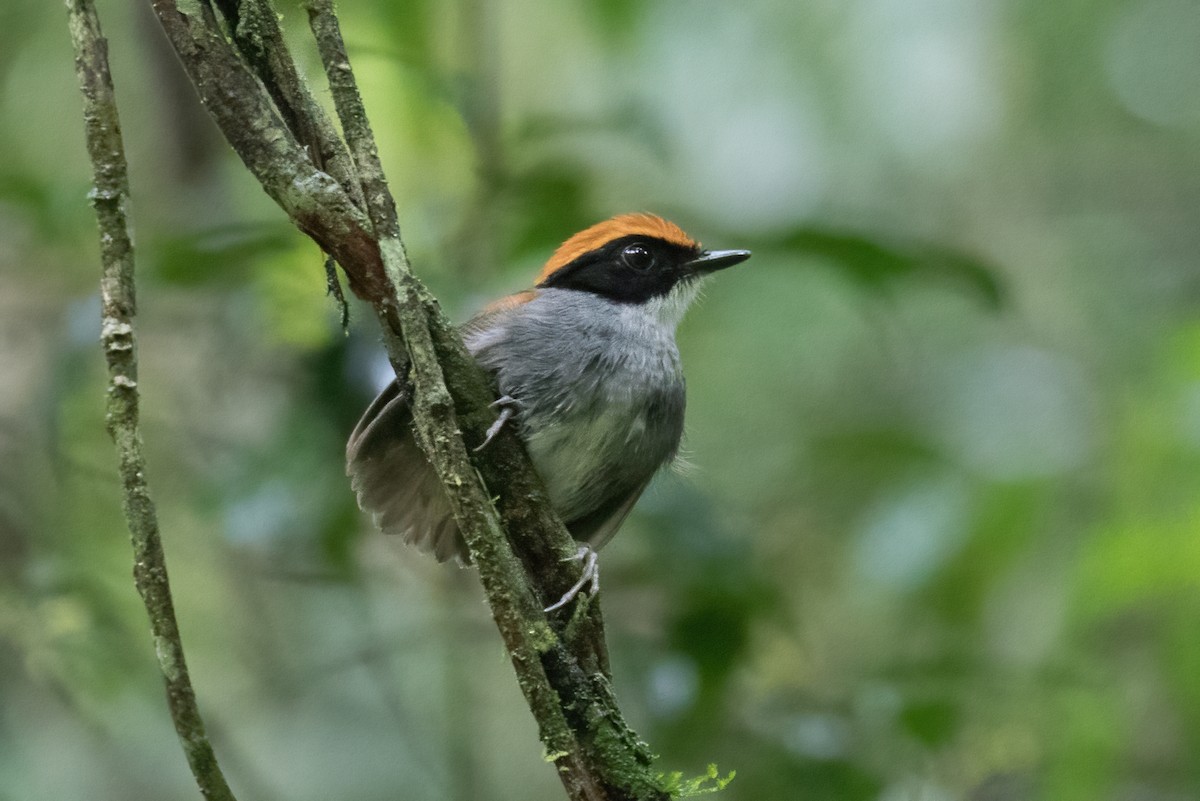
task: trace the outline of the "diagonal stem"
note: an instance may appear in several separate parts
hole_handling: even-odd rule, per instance
[[[159,22],[214,119],[231,145],[271,198],[287,213],[297,227],[312,238],[347,270],[352,290],[366,298],[386,293],[386,283],[380,265],[379,247],[365,215],[336,180],[318,168],[281,119],[268,94],[223,35],[208,7],[175,0],[150,0]]]
[[[538,603],[521,576],[521,568],[505,538],[497,514],[479,483],[459,473],[470,461],[461,437],[436,436],[436,430],[458,430],[454,406],[435,352],[423,301],[426,292],[413,277],[400,235],[397,213],[378,158],[377,150],[330,0],[313,0],[307,4],[311,24],[329,80],[336,107],[366,199],[368,214],[380,243],[384,269],[401,304],[393,308],[386,298],[376,309],[385,317],[395,314],[399,320],[415,386],[413,409],[418,437],[448,491],[452,507],[481,576],[495,621],[503,636],[531,708],[535,709],[543,744],[563,765],[564,782],[572,797],[581,801],[600,801],[608,797],[583,765],[580,745],[564,715],[540,657],[554,637]]]
[[[349,154],[332,121],[315,99],[298,70],[283,36],[278,17],[269,0],[215,0],[215,5],[225,19],[234,43],[264,86],[286,125],[299,143],[305,147],[316,167],[330,174],[351,197],[357,207],[366,210],[358,180]]]

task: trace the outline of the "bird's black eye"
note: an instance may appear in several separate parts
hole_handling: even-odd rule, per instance
[[[628,266],[634,269],[641,271],[647,270],[653,266],[654,262],[654,257],[648,248],[641,244],[630,244],[623,249],[621,254],[623,262]]]

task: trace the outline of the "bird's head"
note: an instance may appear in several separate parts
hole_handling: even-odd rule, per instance
[[[575,234],[558,248],[543,268],[536,287],[543,289],[556,288],[588,292],[622,304],[650,305],[675,323],[695,294],[700,279],[711,273],[742,262],[752,254],[746,250],[707,251],[675,224],[649,213],[634,213],[615,216]]]

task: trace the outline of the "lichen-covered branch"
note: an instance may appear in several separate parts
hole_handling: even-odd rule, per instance
[[[268,0],[214,0],[233,35],[234,44],[265,87],[284,122],[300,144],[306,148],[316,167],[334,177],[360,209],[365,209],[360,187],[347,149],[332,122],[314,98],[307,84],[300,75],[282,33],[278,16]]]
[[[359,270],[346,267],[352,289],[361,296],[377,296],[387,292],[377,244],[366,216],[333,176],[319,169],[282,120],[268,95],[221,31],[206,4],[185,2],[182,9],[176,0],[153,0],[152,5],[162,26],[203,101],[231,145],[263,187],[303,232],[307,234],[342,265],[363,265]]]
[[[170,712],[191,769],[203,796],[211,801],[233,801],[233,795],[219,767],[199,713],[174,612],[155,508],[147,484],[140,432],[136,339],[133,325],[135,316],[134,255],[126,214],[129,193],[126,162],[107,56],[107,47],[91,0],[68,0],[69,25],[75,49],[76,70],[84,100],[85,134],[94,173],[94,186],[90,196],[99,223],[103,271],[101,281],[102,319],[101,337],[109,374],[107,424],[118,454],[124,513],[131,533],[136,587],[149,615],[156,654],[165,682]]]

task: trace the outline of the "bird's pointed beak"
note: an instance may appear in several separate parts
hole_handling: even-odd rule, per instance
[[[751,252],[747,250],[722,250],[718,251],[704,251],[696,258],[687,263],[688,267],[698,274],[706,274],[730,267],[743,262],[751,256]]]

